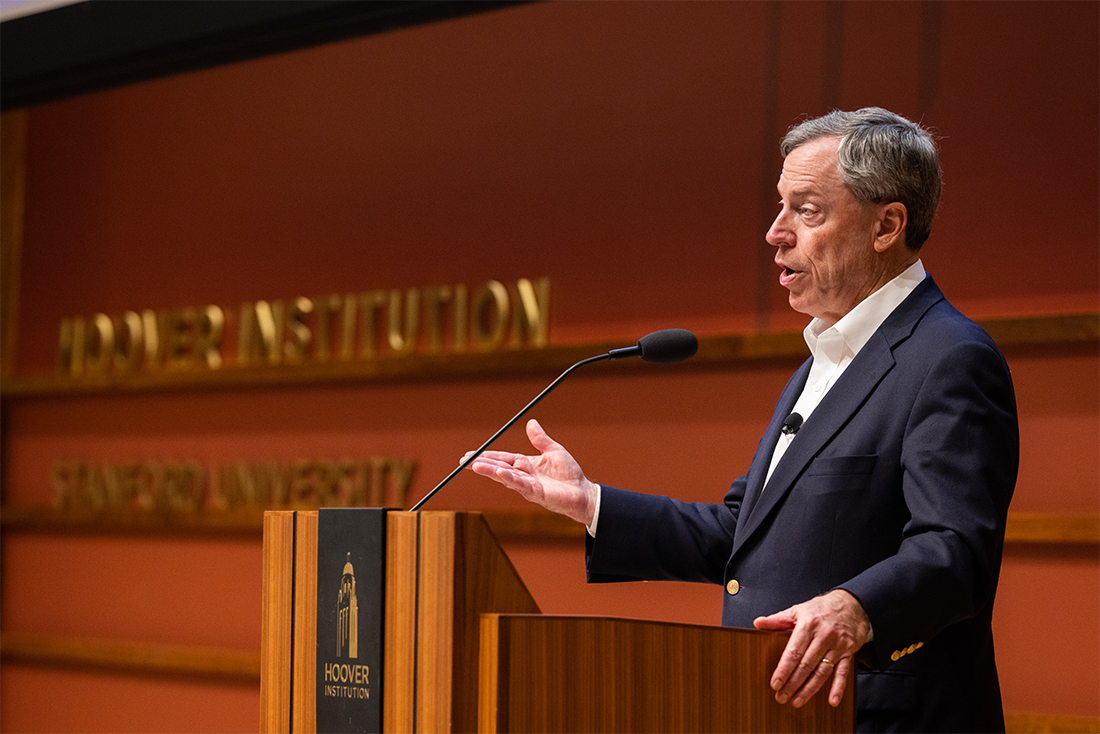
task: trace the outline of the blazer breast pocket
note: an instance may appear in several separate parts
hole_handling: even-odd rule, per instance
[[[815,493],[827,493],[845,491],[856,491],[864,488],[876,465],[877,455],[852,455],[850,456],[836,456],[820,457],[811,462],[806,473],[810,490]]]

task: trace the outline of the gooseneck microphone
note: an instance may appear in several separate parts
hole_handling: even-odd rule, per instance
[[[692,332],[682,329],[666,329],[649,334],[638,340],[636,346],[612,350],[599,358],[617,359],[627,357],[639,356],[645,361],[668,364],[684,361],[694,356],[698,348],[698,340]]]
[[[668,364],[684,361],[694,356],[698,348],[698,341],[695,335],[689,331],[681,329],[668,329],[651,333],[639,339],[635,346],[615,349],[603,354],[581,360],[567,369],[466,459],[412,507],[410,511],[416,511],[472,463],[502,435],[578,368],[593,362],[639,356],[645,361]]]

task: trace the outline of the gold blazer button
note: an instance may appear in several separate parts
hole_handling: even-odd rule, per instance
[[[731,595],[735,595],[739,593],[740,587],[739,583],[736,579],[732,579],[727,583],[726,588],[727,592]]]

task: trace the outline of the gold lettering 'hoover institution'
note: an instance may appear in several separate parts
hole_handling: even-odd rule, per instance
[[[507,286],[493,279],[471,290],[462,284],[400,290],[388,290],[244,303],[236,314],[217,305],[161,310],[126,311],[115,315],[100,313],[62,319],[59,331],[59,369],[63,374],[74,375],[191,369],[217,370],[227,365],[245,367],[360,360],[391,356],[495,351],[506,346],[540,348],[546,346],[548,332],[549,278],[531,280],[523,278]],[[236,345],[227,344],[227,334],[236,333]]]
[[[370,699],[369,685],[369,665],[354,665],[343,663],[324,663],[325,682],[324,689],[324,695],[329,697]]]

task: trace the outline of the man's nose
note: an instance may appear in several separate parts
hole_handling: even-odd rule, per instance
[[[784,217],[784,212],[780,212],[776,217],[770,227],[765,237],[766,241],[773,246],[780,246],[785,244],[789,244],[789,229],[786,225]]]

